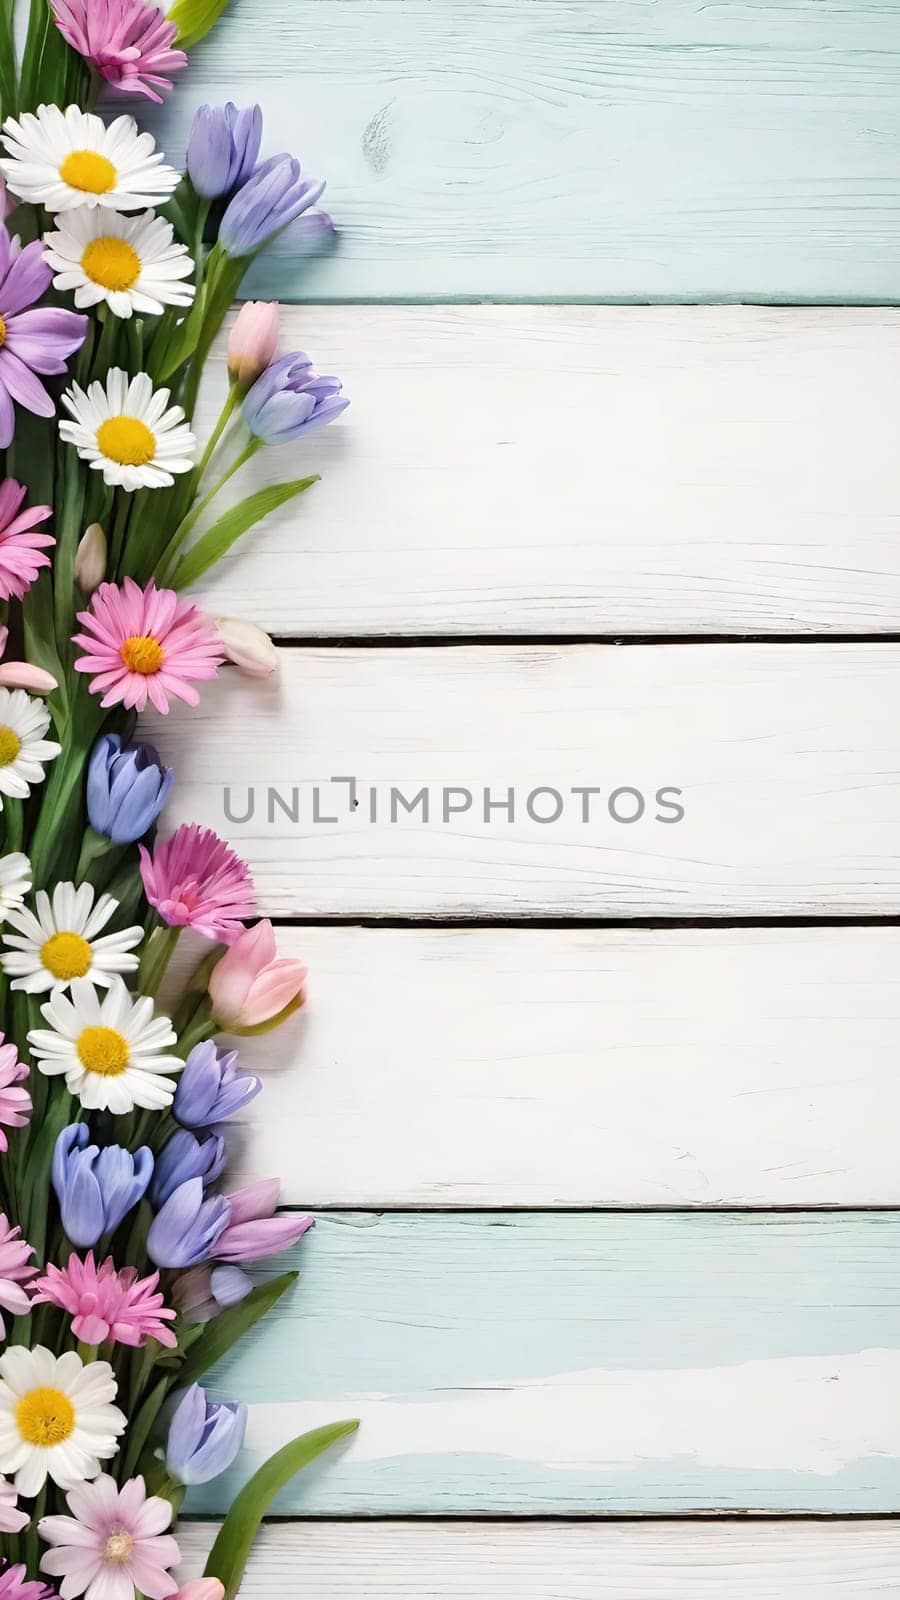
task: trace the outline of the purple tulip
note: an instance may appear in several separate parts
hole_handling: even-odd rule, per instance
[[[226,209],[219,230],[219,243],[230,257],[241,258],[254,254],[274,236],[312,206],[324,191],[325,181],[303,177],[299,161],[286,154],[279,154],[261,163],[233,196]]]
[[[153,1220],[148,1233],[147,1250],[152,1261],[159,1267],[176,1269],[194,1266],[209,1260],[214,1253],[219,1237],[228,1226],[231,1216],[231,1208],[228,1200],[220,1196],[205,1198],[203,1180],[195,1177],[180,1185],[168,1198]]]
[[[179,1129],[171,1136],[157,1158],[150,1191],[150,1197],[154,1207],[161,1208],[177,1188],[191,1179],[199,1177],[207,1188],[223,1173],[227,1155],[224,1138],[213,1135],[201,1140],[188,1131]]]
[[[313,1217],[307,1214],[287,1212],[275,1215],[280,1192],[279,1180],[273,1179],[259,1182],[227,1196],[230,1212],[229,1224],[219,1236],[213,1253],[219,1261],[237,1263],[258,1261],[279,1253],[293,1245],[314,1223]]]
[[[231,101],[223,107],[201,106],[196,112],[190,131],[187,154],[187,169],[195,191],[207,200],[229,197],[250,178],[256,166],[262,135],[262,113],[259,104],[239,110]]]
[[[239,1303],[252,1291],[253,1282],[241,1268],[233,1265],[197,1266],[179,1274],[172,1284],[172,1300],[187,1324],[194,1325],[209,1322],[224,1309]]]
[[[252,1101],[262,1088],[261,1080],[255,1076],[239,1073],[237,1069],[238,1056],[236,1051],[219,1051],[212,1041],[203,1041],[191,1050],[178,1080],[173,1106],[175,1116],[181,1125],[190,1129],[204,1129],[227,1121]]]
[[[109,838],[113,844],[130,844],[143,837],[158,818],[174,781],[174,773],[161,762],[155,748],[147,743],[128,744],[124,749],[119,734],[107,734],[100,737],[94,747],[89,764],[86,789],[87,806],[90,823],[95,832]]]
[[[247,1419],[247,1405],[210,1402],[200,1385],[194,1384],[184,1392],[171,1420],[165,1451],[166,1467],[173,1478],[184,1486],[192,1486],[206,1483],[222,1474],[232,1465],[243,1443]]]
[[[301,351],[282,356],[270,365],[248,392],[243,402],[243,415],[251,434],[266,444],[280,444],[294,441],[306,433],[333,420],[349,405],[349,400],[341,396],[341,382],[335,377],[321,376],[315,372],[309,357]]]
[[[64,1231],[71,1242],[80,1248],[92,1248],[103,1236],[113,1232],[145,1194],[153,1171],[153,1158],[149,1148],[141,1147],[133,1154],[116,1145],[101,1148],[89,1142],[89,1128],[80,1122],[64,1128],[56,1140],[52,1164],[52,1183],[60,1208]]]
[[[9,447],[16,432],[13,401],[40,417],[53,417],[56,405],[40,378],[66,372],[66,359],[82,346],[88,327],[88,317],[63,309],[33,305],[49,288],[53,273],[43,260],[43,243],[39,239],[22,247],[18,238],[11,238],[6,228],[0,224],[0,450]]]

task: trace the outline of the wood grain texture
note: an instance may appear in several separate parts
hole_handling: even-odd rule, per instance
[[[694,931],[398,930],[311,927],[279,930],[279,949],[309,962],[312,978],[305,1012],[277,1034],[239,1042],[243,1063],[263,1076],[264,1092],[229,1136],[231,1183],[279,1172],[284,1202],[302,1206],[714,1206],[891,1205],[900,1202],[895,1130],[900,1122],[900,1078],[896,1063],[900,1018],[900,930],[883,928]]]
[[[210,1379],[214,1393],[249,1401],[248,1445],[237,1471],[196,1492],[190,1507],[214,1515],[230,1504],[238,1480],[291,1436],[331,1419],[359,1415],[363,1426],[344,1450],[301,1474],[275,1505],[283,1514],[686,1513],[699,1509],[894,1512],[900,1503],[900,1414],[893,1400],[900,1382],[900,1301],[896,1285],[900,1214],[872,1213],[792,1215],[542,1213],[324,1215],[292,1255],[302,1278],[275,1318],[249,1336]]]
[[[339,649],[285,650],[278,676],[264,684],[229,677],[205,688],[200,711],[146,719],[146,727],[179,773],[168,825],[184,817],[228,833],[254,866],[262,908],[281,915],[700,916],[895,912],[900,891],[896,791],[900,772],[900,646],[692,645],[646,647]],[[411,800],[426,786],[430,818],[405,810],[391,789]],[[484,794],[505,807],[512,787],[515,812],[484,812]],[[681,822],[656,821],[677,804],[686,808]],[[358,779],[354,810],[349,785],[330,781],[342,776]],[[670,787],[683,792],[659,805],[653,796]],[[571,793],[584,786],[598,788],[599,797]]]
[[[900,1524],[879,1522],[697,1523],[477,1523],[433,1524],[338,1522],[278,1524],[263,1529],[241,1589],[242,1600],[272,1600],[272,1596],[303,1594],[314,1600],[479,1600],[487,1595],[499,1600],[824,1600],[881,1600],[900,1591]],[[216,1530],[209,1524],[183,1524],[179,1530],[187,1574],[199,1575]]]
[[[283,345],[310,350],[324,369],[341,373],[353,407],[337,426],[254,462],[236,482],[235,497],[280,477],[321,470],[324,482],[273,516],[224,563],[203,597],[214,611],[252,617],[271,632],[294,635],[573,633],[618,634],[869,632],[900,629],[900,560],[896,419],[900,412],[900,312],[827,309],[534,307],[529,306],[292,308],[284,316]],[[212,426],[225,381],[218,368],[203,400],[201,433]]]
[[[477,295],[547,297],[889,301],[897,296],[900,214],[896,152],[900,136],[900,18],[893,3],[759,0],[706,6],[675,0],[419,0],[243,0],[225,16],[156,126],[174,158],[180,158],[193,105],[204,100],[261,98],[267,115],[267,152],[289,148],[330,181],[325,200],[342,230],[334,257],[310,263],[289,235],[253,271],[253,292],[291,299]]]

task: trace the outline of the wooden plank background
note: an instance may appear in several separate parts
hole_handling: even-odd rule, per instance
[[[900,1491],[900,1412],[893,1402],[900,1379],[899,1219],[895,1212],[771,1215],[715,1213],[515,1213],[324,1214],[293,1256],[302,1280],[266,1330],[249,1336],[218,1370],[212,1387],[219,1398],[241,1396],[251,1404],[246,1447],[239,1468],[189,1497],[194,1510],[221,1512],[254,1465],[292,1436],[331,1418],[361,1416],[360,1432],[328,1463],[300,1475],[275,1504],[274,1511],[323,1514],[623,1514],[755,1509],[781,1512],[891,1512]]]
[[[900,893],[897,787],[900,780],[900,646],[896,645],[631,646],[290,649],[282,653],[280,674],[265,684],[231,675],[207,689],[199,711],[146,720],[179,772],[169,820],[190,819],[227,831],[255,867],[261,907],[282,916],[491,916],[658,917],[892,913]],[[412,800],[424,786],[429,792],[429,820],[390,797],[393,788]],[[512,788],[515,815],[485,809],[484,795],[505,804]],[[600,789],[594,799],[571,794],[579,785]]]
[[[311,352],[323,370],[340,372],[353,402],[337,427],[255,460],[235,481],[234,498],[273,479],[319,470],[324,483],[271,517],[226,561],[204,594],[215,611],[249,616],[273,632],[295,636],[517,634],[849,633],[900,630],[900,477],[895,439],[900,403],[900,313],[886,310],[533,306],[285,308],[283,346]],[[220,368],[206,388],[201,416],[212,425],[224,379]]]
[[[262,99],[269,129],[267,150],[294,149],[311,172],[329,178],[328,199],[342,230],[334,257],[310,264],[289,236],[254,269],[253,292],[288,298],[349,299],[477,296],[600,299],[892,301],[897,295],[900,104],[900,32],[893,2],[736,0],[710,7],[683,0],[528,0],[251,0],[226,15],[166,112],[164,127],[172,152],[180,155],[193,104],[211,98]]]
[[[284,949],[311,962],[310,1006],[283,1034],[241,1045],[267,1087],[233,1142],[233,1179],[280,1170],[286,1202],[320,1213],[294,1257],[303,1277],[287,1308],[213,1378],[217,1392],[251,1399],[250,1450],[231,1480],[194,1497],[194,1514],[219,1514],[260,1453],[312,1421],[362,1414],[358,1438],[297,1481],[266,1531],[242,1592],[246,1600],[299,1589],[315,1600],[428,1594],[559,1600],[866,1600],[900,1591],[897,1234],[900,569],[898,340],[900,4],[770,0],[530,0],[236,0],[155,125],[178,158],[193,107],[207,98],[263,101],[269,151],[288,146],[325,177],[339,233],[332,251],[312,257],[294,230],[252,270],[247,292],[318,303],[285,308],[283,340],[342,376],[354,405],[333,430],[249,468],[234,493],[276,476],[321,469],[323,484],[269,521],[198,595],[211,611],[253,617],[284,641],[278,682],[212,686],[197,717],[147,723],[178,771],[175,813],[217,826],[247,855]],[[684,821],[614,823],[605,796],[618,786],[683,788]],[[592,821],[535,822],[522,807],[532,788],[600,787]],[[390,787],[432,792],[432,819],[390,814]],[[483,822],[482,789],[518,791],[516,821]],[[440,821],[444,785],[472,789],[472,809]],[[198,1571],[213,1528],[186,1527],[187,1571]],[[793,1519],[709,1523],[691,1513],[726,1510]],[[351,813],[333,774],[358,778],[360,805]]]

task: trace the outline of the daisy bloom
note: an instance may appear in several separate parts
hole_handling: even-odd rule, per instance
[[[184,420],[185,414],[180,406],[169,406],[170,391],[166,388],[154,391],[151,378],[143,373],[131,379],[121,368],[110,368],[104,384],[96,379],[85,392],[76,382],[61,397],[71,419],[62,419],[58,428],[63,441],[74,445],[80,458],[101,473],[109,486],[120,486],[129,491],[172,486],[175,475],[192,470],[197,440]]]
[[[254,891],[249,867],[214,831],[194,824],[180,826],[168,840],[155,845],[153,856],[144,846],[140,845],[141,875],[147,899],[167,926],[189,926],[210,940],[231,944],[243,930],[243,921],[254,911]]]
[[[133,1600],[136,1589],[149,1600],[163,1600],[176,1594],[179,1587],[169,1570],[181,1560],[178,1542],[167,1533],[174,1512],[169,1500],[147,1495],[143,1477],[130,1478],[120,1490],[112,1476],[103,1474],[93,1483],[82,1483],[66,1496],[72,1516],[47,1516],[37,1526],[42,1541],[55,1547],[42,1557],[41,1570],[62,1579],[61,1593],[65,1600],[72,1600],[89,1589],[93,1600]]]
[[[99,1473],[101,1461],[111,1458],[118,1449],[118,1439],[128,1420],[114,1404],[118,1386],[111,1366],[103,1360],[84,1364],[78,1354],[70,1351],[58,1357],[40,1344],[31,1350],[21,1346],[8,1347],[0,1358],[0,1471],[14,1473],[17,1491],[30,1498],[38,1494],[48,1476],[64,1491]]]
[[[158,1292],[159,1272],[140,1280],[136,1267],[128,1267],[117,1272],[112,1258],[107,1258],[98,1269],[91,1250],[83,1261],[74,1253],[63,1270],[49,1263],[45,1274],[33,1284],[33,1303],[52,1304],[71,1314],[73,1336],[89,1345],[99,1345],[107,1340],[133,1347],[141,1347],[150,1337],[169,1348],[177,1346],[176,1336],[165,1324],[175,1318],[176,1312],[165,1307],[162,1293]]]
[[[188,306],[194,297],[194,284],[182,281],[191,277],[195,266],[184,245],[175,241],[172,225],[149,210],[138,216],[126,216],[103,207],[73,211],[59,218],[57,231],[44,235],[44,261],[54,270],[54,287],[61,291],[74,290],[75,305],[81,310],[105,301],[115,316],[128,319],[133,314],[161,314],[167,305]]]
[[[0,224],[0,449],[8,448],[15,433],[14,401],[36,415],[52,418],[56,405],[40,378],[65,372],[67,358],[81,347],[88,327],[87,318],[69,310],[35,305],[49,287],[52,275],[44,260],[42,243],[36,240],[22,248],[18,238],[11,238],[5,227]]]
[[[44,765],[57,757],[62,749],[59,744],[44,738],[51,721],[50,714],[42,703],[20,689],[0,688],[0,793],[16,798],[26,798],[31,791],[31,786],[44,780]]]
[[[29,1514],[19,1510],[17,1502],[18,1498],[14,1486],[5,1480],[0,1479],[0,1533],[18,1533],[29,1524]]]
[[[6,1567],[0,1575],[0,1600],[57,1600],[56,1593],[40,1580],[27,1580],[25,1564],[19,1564]]]
[[[10,911],[21,906],[31,887],[31,870],[29,858],[21,852],[13,852],[0,857],[0,924],[4,921]]]
[[[34,1249],[22,1237],[20,1227],[11,1227],[5,1214],[0,1213],[0,1307],[16,1316],[27,1314],[30,1308],[29,1296],[23,1285],[35,1276],[38,1269],[28,1263]],[[7,1336],[2,1316],[0,1316],[0,1338]]]
[[[51,896],[42,889],[35,896],[35,914],[25,908],[9,913],[6,924],[16,932],[6,933],[6,947],[0,957],[3,969],[13,980],[10,988],[34,994],[68,986],[75,978],[86,978],[99,987],[109,988],[115,974],[136,971],[140,960],[132,951],[143,939],[143,928],[137,924],[115,933],[100,934],[118,909],[118,900],[104,893],[95,901],[95,891],[90,884],[61,883],[56,885]]]
[[[22,599],[42,568],[50,565],[50,558],[43,552],[56,543],[52,535],[35,531],[36,527],[51,517],[52,511],[48,505],[33,506],[26,510],[21,509],[27,490],[14,479],[6,478],[0,485],[0,600]]]
[[[200,699],[191,682],[214,679],[224,657],[212,621],[190,603],[182,600],[170,588],[157,590],[152,580],[144,590],[128,577],[121,587],[104,582],[93,595],[90,610],[77,615],[86,632],[74,635],[74,643],[89,652],[74,661],[75,670],[94,674],[89,685],[91,692],[103,695],[103,707],[122,702],[126,708],[144,712],[148,701],[163,715],[169,711],[170,696],[194,707]]]
[[[99,1109],[122,1115],[135,1108],[164,1109],[172,1103],[175,1086],[168,1074],[179,1072],[185,1063],[167,1050],[178,1041],[168,1016],[153,1017],[153,1001],[148,997],[132,998],[121,978],[115,977],[102,1000],[91,983],[84,979],[73,979],[70,999],[57,989],[41,1010],[49,1028],[29,1031],[28,1040],[40,1071],[50,1076],[64,1074],[69,1091],[88,1109]]]
[[[187,63],[185,52],[172,47],[178,32],[177,24],[166,21],[163,11],[141,0],[105,0],[101,5],[95,0],[52,0],[52,9],[58,28],[68,43],[82,56],[95,72],[120,93],[139,94],[160,105],[162,98],[157,90],[170,91],[173,85],[167,74],[182,69]]]
[[[107,126],[99,116],[72,105],[65,109],[43,103],[37,111],[4,121],[2,143],[8,155],[0,161],[0,169],[10,189],[22,200],[56,213],[82,207],[104,206],[117,211],[134,211],[165,202],[177,186],[180,174],[166,164],[150,133],[140,133],[133,117],[123,114]]]
[[[8,1140],[4,1128],[20,1128],[27,1125],[32,1111],[32,1104],[29,1092],[19,1086],[28,1079],[28,1067],[18,1060],[18,1047],[12,1043],[4,1043],[4,1035],[0,1032],[0,1152],[5,1153],[8,1148]]]

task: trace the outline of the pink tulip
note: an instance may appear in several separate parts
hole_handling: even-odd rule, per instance
[[[224,1600],[225,1590],[223,1585],[218,1578],[200,1578],[189,1582],[181,1587],[171,1598],[171,1600]]]
[[[1,662],[0,667],[0,686],[11,689],[19,688],[36,694],[47,694],[53,691],[57,685],[56,680],[49,672],[25,662]],[[0,625],[0,658],[4,653],[8,637],[8,628]]]
[[[276,957],[276,945],[271,921],[264,919],[241,934],[212,970],[208,986],[214,1020],[222,1029],[237,1034],[267,1031],[284,1020],[303,1003],[308,968],[296,960]]]
[[[229,335],[227,346],[228,370],[230,378],[243,390],[249,388],[270,364],[277,349],[279,333],[279,306],[277,302],[270,303],[249,301],[243,305]]]
[[[265,1259],[290,1247],[313,1225],[313,1216],[297,1213],[275,1215],[280,1193],[280,1183],[276,1178],[260,1181],[228,1196],[232,1221],[216,1242],[215,1253],[217,1260],[235,1263],[251,1262]]]

